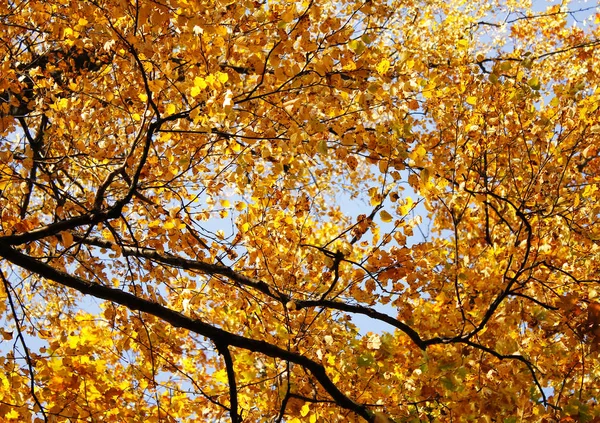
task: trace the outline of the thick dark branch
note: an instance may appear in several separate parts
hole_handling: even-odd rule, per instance
[[[232,423],[237,423],[242,421],[241,417],[238,413],[238,406],[237,387],[234,368],[233,365],[233,360],[231,354],[227,345],[216,344],[218,352],[223,356],[225,363],[229,387],[230,397],[230,409],[229,411]]]
[[[197,319],[193,319],[181,313],[154,302],[141,298],[127,292],[93,283],[54,268],[14,249],[5,243],[0,242],[0,256],[14,264],[24,269],[64,286],[69,287],[87,295],[113,302],[126,307],[131,310],[137,310],[157,317],[173,326],[185,329],[210,339],[217,344],[236,347],[280,359],[300,365],[312,374],[323,388],[340,407],[352,411],[370,422],[374,421],[374,415],[363,405],[356,403],[339,390],[329,377],[322,365],[302,355],[284,349],[264,341],[244,337],[224,330]]]
[[[283,416],[285,416],[285,410],[287,407],[288,401],[289,401],[291,397],[290,393],[292,388],[288,382],[288,384],[286,388],[285,397],[283,397],[283,401],[281,401],[281,405],[279,408],[279,413],[277,416],[277,420],[275,420],[275,423],[279,423],[283,420]]]
[[[47,237],[56,235],[64,231],[71,230],[86,225],[94,225],[101,222],[119,217],[121,213],[124,204],[119,204],[118,207],[114,207],[109,210],[95,213],[91,212],[75,217],[50,224],[24,233],[0,237],[0,243],[7,245],[19,245],[39,240]]]

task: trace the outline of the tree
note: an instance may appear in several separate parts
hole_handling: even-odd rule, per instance
[[[599,421],[600,352],[600,206],[599,15],[594,8],[566,4],[533,7],[528,1],[354,1],[140,0],[4,1],[0,7],[2,65],[0,83],[0,236],[1,278],[0,411],[3,421],[201,422],[470,421]],[[370,319],[371,326],[356,326],[357,315]]]

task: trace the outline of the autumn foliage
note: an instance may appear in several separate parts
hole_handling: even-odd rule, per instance
[[[35,0],[0,2],[0,421],[6,422],[468,422],[600,422],[600,35],[598,10],[583,3],[500,0],[235,1],[227,0]]]

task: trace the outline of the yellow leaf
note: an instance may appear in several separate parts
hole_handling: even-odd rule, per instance
[[[217,79],[222,83],[224,83],[228,81],[228,75],[227,73],[219,72],[217,74]]]
[[[533,77],[528,81],[528,85],[534,90],[538,90],[541,88],[541,84],[539,78],[535,77]]]
[[[167,114],[171,115],[175,113],[176,109],[175,105],[173,103],[169,103],[166,108],[166,110]]]
[[[290,22],[294,19],[296,6],[293,3],[281,16],[281,20],[286,23]]]
[[[348,43],[348,47],[356,54],[358,55],[365,51],[366,45],[360,40],[353,40]]]
[[[217,26],[217,27],[215,32],[219,35],[224,36],[228,34],[227,26],[221,25]]]
[[[114,237],[111,231],[107,229],[104,229],[102,232],[102,237],[106,240],[113,242],[114,241]],[[158,226],[160,225],[160,221],[156,221]]]
[[[418,160],[422,158],[426,155],[427,151],[422,145],[419,145],[411,152],[410,157],[414,160]]]
[[[467,48],[468,48],[468,40],[464,39],[462,39],[457,41],[456,45],[459,50],[463,50]]]
[[[0,392],[2,393],[11,391],[10,390],[10,384],[4,372],[0,372]]]
[[[11,179],[6,177],[2,177],[1,179],[0,177],[0,190],[2,191],[6,189],[11,183]]]
[[[20,415],[19,414],[14,408],[9,411],[9,412],[5,414],[5,418],[10,419],[18,419]]]
[[[381,75],[385,74],[387,72],[390,67],[390,61],[387,59],[383,59],[383,60],[379,62],[379,63],[376,67],[377,72]]]
[[[69,248],[73,243],[74,239],[72,234],[68,232],[62,232],[61,235],[62,244],[63,244],[65,248]]]
[[[327,357],[327,363],[331,366],[335,366],[336,362],[336,356],[331,354],[328,354]]]
[[[195,77],[194,80],[194,86],[199,88],[202,89],[206,88],[207,87],[207,83],[205,79],[200,77]]]
[[[204,81],[206,81],[203,83],[207,84],[204,86],[207,86],[213,84],[214,84],[217,79],[214,74],[210,74],[212,75],[208,75]],[[203,88],[205,87],[200,87]]]
[[[56,101],[53,108],[56,110],[61,111],[59,110],[67,109],[69,103],[68,99],[64,98],[61,99]]]
[[[469,96],[468,98],[467,96],[466,102],[471,105],[476,105],[477,103],[477,97],[473,96]]]
[[[328,151],[328,148],[326,140],[320,140],[317,146],[317,151],[321,154],[326,155]]]
[[[309,413],[310,409],[310,407],[308,403],[305,403],[302,407],[300,411],[301,416],[304,417]]]
[[[383,210],[380,213],[380,217],[383,222],[387,223],[392,221],[393,219],[392,215],[390,215],[387,211]]]
[[[139,121],[141,120],[141,116],[137,113],[133,113],[135,114],[131,114],[133,115],[131,116],[134,121]]]
[[[428,168],[424,168],[424,170],[423,168],[420,174],[421,180],[421,182],[426,185],[429,185],[430,173]]]
[[[225,369],[221,369],[213,373],[213,378],[218,382],[223,383],[227,383],[228,379],[227,377],[227,373]]]

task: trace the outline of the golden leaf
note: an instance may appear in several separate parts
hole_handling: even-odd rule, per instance
[[[73,236],[70,232],[64,231],[66,232],[61,232],[61,239],[62,243],[65,248],[68,248],[73,244],[74,240]]]
[[[393,216],[388,213],[387,211],[383,210],[381,210],[380,215],[381,220],[386,223],[390,222],[393,220]]]

